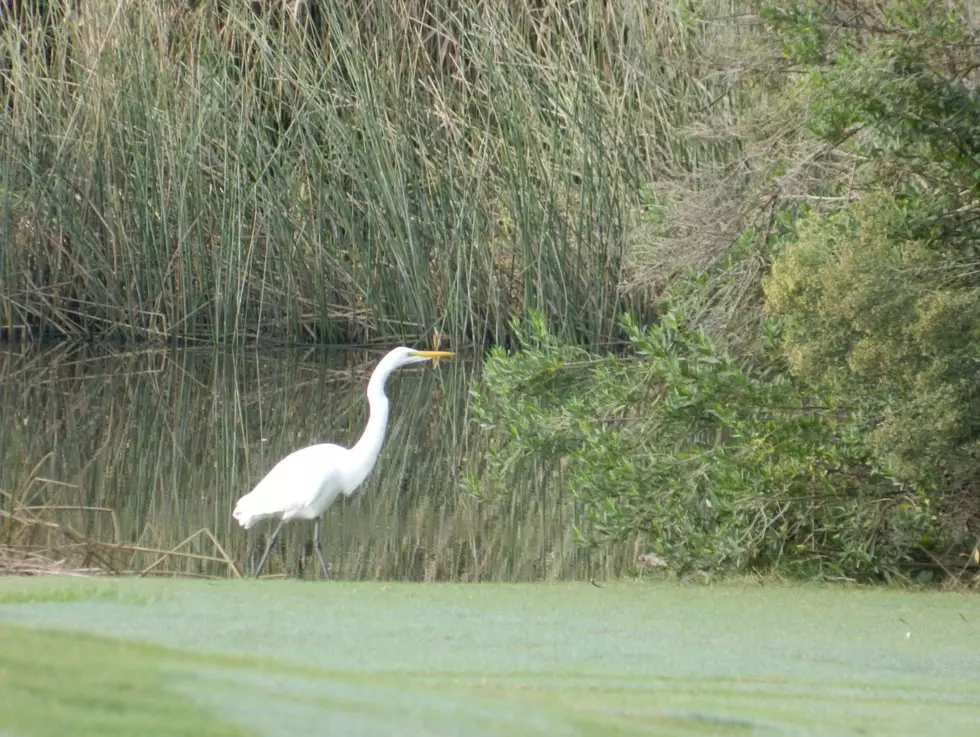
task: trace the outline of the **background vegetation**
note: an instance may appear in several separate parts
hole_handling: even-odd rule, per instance
[[[120,3],[96,0],[79,6],[24,2],[5,12],[0,35],[5,109],[0,126],[3,198],[0,324],[7,335],[234,342],[258,338],[331,343],[414,339],[434,326],[458,342],[502,341],[510,317],[532,307],[546,313],[563,334],[596,343],[608,337],[622,308],[644,306],[622,291],[639,194],[651,171],[701,159],[726,144],[685,139],[677,134],[706,105],[724,111],[729,87],[720,73],[708,75],[695,51],[723,32],[682,3],[535,2],[249,3]]]
[[[678,572],[765,569],[856,578],[959,575],[980,565],[980,327],[977,237],[980,208],[980,39],[975,2],[848,0],[610,1],[294,3],[85,3],[80,10],[55,3],[8,4],[2,19],[2,47],[0,327],[5,338],[80,337],[133,341],[414,342],[434,327],[454,345],[493,346],[472,405],[487,432],[487,451],[464,486],[486,504],[499,499],[517,475],[566,488],[589,514],[588,542],[641,538]]]
[[[550,335],[547,320],[534,317],[524,326],[527,347],[517,356],[493,350],[476,406],[485,424],[503,429],[487,458],[488,477],[503,485],[529,454],[558,456],[572,492],[584,503],[606,540],[642,531],[673,568],[711,571],[756,568],[867,579],[911,575],[925,581],[938,572],[957,577],[980,564],[980,490],[978,486],[980,371],[980,300],[977,260],[980,172],[978,27],[967,4],[770,2],[760,5],[760,18],[770,31],[771,64],[754,70],[769,80],[751,87],[760,95],[738,117],[746,148],[725,167],[695,167],[690,179],[663,179],[652,199],[654,247],[639,257],[667,284],[660,320],[647,331],[623,320],[634,355],[628,361],[565,348]],[[723,196],[731,202],[718,204],[725,248],[684,248],[700,238],[711,244],[711,230],[690,217],[691,207]],[[766,104],[775,86],[781,91],[778,103]]]

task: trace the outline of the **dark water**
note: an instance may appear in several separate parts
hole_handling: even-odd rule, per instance
[[[97,351],[59,347],[44,349],[0,349],[0,506],[6,513],[0,541],[9,548],[110,570],[233,576],[229,562],[246,571],[276,523],[262,522],[247,535],[230,516],[235,503],[287,452],[318,442],[354,443],[368,416],[363,391],[382,350],[224,350],[208,349]],[[426,580],[531,580],[604,575],[636,551],[587,552],[575,543],[574,525],[582,523],[574,505],[547,477],[528,478],[513,488],[474,495],[462,481],[471,475],[480,486],[479,465],[486,433],[468,417],[468,389],[478,366],[462,357],[433,366],[406,367],[387,382],[393,409],[380,462],[357,497],[331,506],[324,519],[324,552],[336,577]],[[311,522],[287,524],[264,573],[315,578]]]

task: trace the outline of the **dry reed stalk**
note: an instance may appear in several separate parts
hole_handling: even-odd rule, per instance
[[[227,554],[212,532],[206,528],[201,528],[169,550],[165,551],[151,564],[140,571],[138,575],[144,576],[154,569],[161,563],[173,556],[183,557],[198,560],[205,560],[225,563],[235,578],[242,578],[242,574],[235,563]],[[209,556],[204,556],[192,553],[178,552],[178,550],[203,534],[208,537],[219,553],[221,557]]]
[[[174,559],[202,561],[225,566],[233,578],[242,578],[242,573],[212,532],[206,528],[200,529],[171,549],[94,540],[84,535],[69,525],[41,518],[41,513],[67,510],[108,514],[112,520],[115,540],[119,540],[119,524],[115,511],[104,507],[94,507],[59,505],[16,506],[13,511],[0,510],[0,520],[4,520],[0,539],[0,573],[52,572],[86,574],[91,573],[148,575],[164,562]],[[152,563],[139,569],[120,570],[111,563],[112,552],[137,553],[156,556]],[[208,537],[218,555],[205,555],[179,550],[202,535]],[[53,559],[48,553],[52,548],[75,552],[81,559],[81,564],[69,564],[70,558]],[[44,531],[49,537],[45,545],[33,545],[28,542],[39,530]],[[62,539],[53,543],[50,537],[53,532]],[[89,564],[93,559],[100,564],[94,567]],[[7,498],[11,498],[10,492],[0,492]]]
[[[95,568],[84,569],[68,567],[66,559],[54,560],[38,553],[28,552],[17,554],[7,548],[0,546],[0,575],[19,575],[23,576],[44,575],[83,576],[99,575],[104,573],[103,569]]]

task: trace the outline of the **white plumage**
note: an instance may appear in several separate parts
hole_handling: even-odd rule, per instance
[[[319,444],[295,451],[280,461],[256,486],[253,490],[238,501],[232,516],[247,530],[264,518],[281,517],[285,523],[294,519],[314,519],[320,516],[336,499],[341,493],[351,494],[357,486],[345,482],[342,469],[351,451],[335,444]],[[317,486],[308,482],[312,473],[320,480]]]
[[[452,353],[444,351],[420,351],[400,346],[392,350],[380,361],[371,376],[366,393],[370,411],[369,420],[358,442],[350,449],[331,443],[314,445],[295,451],[277,463],[253,490],[239,499],[232,516],[247,530],[264,518],[277,518],[281,519],[253,575],[258,576],[284,522],[296,519],[315,520],[314,544],[324,575],[329,578],[330,574],[323,558],[320,540],[320,517],[341,494],[349,496],[360,486],[374,467],[382,446],[388,420],[389,402],[384,390],[387,378],[400,367],[427,360],[452,357]]]

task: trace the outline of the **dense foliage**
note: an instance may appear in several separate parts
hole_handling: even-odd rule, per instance
[[[0,338],[68,337],[120,341],[244,342],[254,339],[325,343],[414,341],[435,327],[459,346],[504,340],[509,318],[528,308],[541,310],[561,333],[573,339],[605,340],[623,307],[644,307],[620,289],[636,199],[648,171],[725,147],[674,134],[725,90],[723,75],[704,76],[697,51],[711,43],[715,29],[673,2],[611,5],[601,0],[461,3],[449,0],[271,2],[123,3],[94,0],[83,3],[14,3],[20,12],[0,9],[0,239],[9,246],[0,251]],[[730,13],[727,0],[719,0],[717,12]],[[712,106],[723,117],[729,105]]]
[[[761,166],[747,158],[745,167],[772,184],[764,200],[748,185],[743,193],[743,228],[725,252],[694,264],[671,280],[658,324],[644,331],[626,320],[632,355],[629,360],[560,348],[539,320],[531,320],[518,353],[493,352],[476,402],[484,424],[505,430],[488,457],[490,486],[503,484],[530,452],[556,459],[568,487],[589,511],[601,541],[639,534],[677,570],[771,568],[861,578],[960,571],[976,562],[980,527],[980,238],[980,95],[977,90],[979,29],[944,6],[912,0],[885,4],[854,2],[769,2],[761,11],[784,62],[769,73],[780,81],[784,100],[765,112],[792,140]],[[741,286],[720,322],[715,304],[736,282]]]
[[[824,141],[838,141],[848,129],[857,131],[844,145],[856,162],[851,181],[834,183],[849,202],[841,207],[812,209],[796,223],[796,231],[776,259],[767,286],[768,305],[785,325],[785,346],[795,374],[813,380],[832,379],[842,401],[863,406],[876,420],[868,439],[877,457],[903,480],[934,488],[963,488],[976,500],[980,470],[980,204],[980,92],[976,89],[979,33],[932,3],[897,3],[882,16],[875,32],[859,27],[835,33],[833,65],[825,61],[828,42],[813,48],[814,19],[798,10],[781,19],[790,53],[809,66],[803,86],[814,104],[807,126]],[[816,4],[809,12],[820,10],[827,24],[828,10]]]
[[[524,348],[516,355],[495,348],[486,365],[482,387],[474,393],[474,406],[481,423],[498,428],[480,480],[470,482],[476,490],[488,481],[505,489],[509,480],[543,458],[561,458],[562,476],[570,492],[585,506],[596,541],[622,541],[638,534],[677,571],[723,571],[779,565],[790,572],[866,577],[898,573],[919,545],[929,545],[938,528],[927,497],[903,487],[873,462],[864,439],[864,416],[834,404],[833,395],[801,390],[786,373],[752,369],[733,359],[674,311],[667,311],[657,325],[645,331],[625,321],[633,353],[629,358],[595,355],[557,343],[537,317],[518,330]]]

